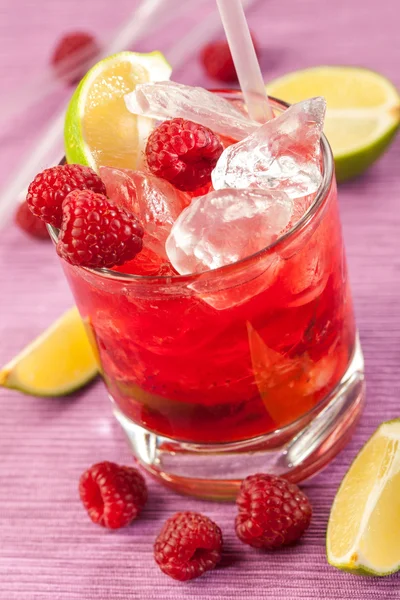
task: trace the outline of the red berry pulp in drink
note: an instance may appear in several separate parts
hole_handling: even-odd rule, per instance
[[[333,390],[346,371],[353,353],[355,338],[355,328],[337,205],[336,187],[334,181],[327,197],[316,211],[311,222],[272,249],[248,259],[241,265],[234,265],[199,276],[173,279],[171,270],[158,271],[162,278],[126,277],[123,273],[135,272],[135,259],[110,277],[64,264],[64,268],[98,354],[105,382],[115,403],[128,418],[152,432],[179,440],[203,443],[220,443],[244,440],[283,428],[304,416]],[[142,274],[151,276],[154,257],[150,252],[142,256]]]

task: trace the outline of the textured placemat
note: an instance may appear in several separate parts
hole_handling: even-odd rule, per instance
[[[400,354],[399,271],[400,194],[399,139],[386,156],[364,178],[340,188],[340,202],[359,329],[366,360],[368,391],[367,405],[359,427],[351,443],[326,470],[305,486],[314,506],[313,522],[301,545],[268,555],[245,547],[236,541],[233,530],[234,507],[182,498],[150,481],[150,500],[141,519],[128,529],[109,534],[89,522],[77,498],[77,483],[80,473],[90,464],[99,460],[130,461],[130,456],[121,433],[111,416],[107,398],[100,382],[81,393],[67,399],[37,399],[2,390],[0,394],[0,600],[172,600],[248,598],[261,599],[399,599],[399,578],[365,579],[337,572],[327,565],[324,552],[326,526],[330,505],[342,476],[358,449],[382,420],[400,415],[398,372]],[[397,6],[396,0],[338,0],[334,2],[279,0],[260,1],[250,14],[250,22],[263,48],[262,65],[267,78],[289,70],[322,63],[352,63],[376,68],[400,84]],[[13,226],[0,233],[0,364],[5,362],[71,304],[72,299],[50,244],[31,241]],[[9,87],[23,82],[25,74],[45,66],[49,49],[63,30],[81,28],[107,35],[132,8],[132,0],[115,0],[108,4],[94,0],[61,2],[53,0],[2,0],[0,7],[0,78],[3,101]],[[179,584],[164,576],[153,563],[152,542],[165,518],[178,509],[201,510],[217,521],[225,533],[226,552],[222,568],[190,584]],[[17,135],[10,134],[0,146],[0,180],[1,184],[12,166],[23,159],[23,153],[35,133],[56,108],[60,93],[43,107],[34,108],[31,119]],[[208,84],[194,58],[177,75],[181,82]],[[171,36],[171,30],[163,38],[147,39],[141,48],[161,47]],[[201,16],[194,0],[193,6],[192,23]],[[172,33],[178,37],[183,25]]]

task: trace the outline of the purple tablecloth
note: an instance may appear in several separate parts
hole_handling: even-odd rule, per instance
[[[66,399],[40,399],[0,390],[0,600],[170,600],[247,598],[294,599],[399,599],[399,578],[365,579],[341,573],[328,566],[325,556],[325,532],[331,502],[343,475],[359,448],[381,421],[399,416],[400,318],[399,314],[400,138],[382,160],[363,177],[340,188],[340,203],[358,322],[365,356],[368,387],[367,405],[359,427],[351,443],[328,468],[305,486],[314,506],[314,520],[300,545],[268,555],[245,547],[236,540],[233,529],[234,506],[186,499],[149,480],[150,499],[141,519],[127,529],[110,533],[90,523],[77,497],[77,481],[82,471],[90,464],[104,459],[128,463],[131,458],[121,432],[113,419],[102,383],[97,382],[89,389]],[[248,16],[262,47],[262,64],[266,79],[296,68],[326,63],[357,64],[381,71],[399,85],[400,50],[395,0],[337,0],[333,2],[282,0],[260,0]],[[46,66],[49,52],[62,31],[79,28],[96,31],[106,39],[132,9],[132,0],[115,0],[106,4],[95,0],[24,0],[2,0],[0,6],[0,69],[1,105],[7,98],[10,90]],[[13,225],[0,233],[0,364],[5,363],[73,301],[50,244],[31,241]],[[159,571],[153,560],[152,543],[165,518],[180,509],[203,511],[218,523],[224,532],[226,550],[222,568],[190,584],[173,582]],[[3,138],[0,148],[0,180],[3,184],[10,168],[23,159],[26,148],[66,93],[57,91],[43,106],[35,106],[16,134]],[[189,83],[209,84],[194,57],[176,77]],[[139,48],[166,47],[169,38],[179,36],[181,26],[142,43]],[[193,0],[192,23],[201,17]]]

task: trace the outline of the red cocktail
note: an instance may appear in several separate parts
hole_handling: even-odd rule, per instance
[[[256,469],[260,459],[265,469],[299,480],[321,468],[346,443],[358,414],[363,398],[362,356],[358,348],[337,203],[337,194],[331,152],[322,136],[320,165],[322,176],[318,192],[296,200],[288,226],[269,245],[226,266],[180,276],[165,255],[158,255],[151,244],[157,241],[157,229],[145,234],[143,250],[131,261],[112,269],[93,269],[62,263],[99,360],[99,364],[118,418],[127,433],[136,455],[148,470],[176,488],[196,494],[217,497],[231,496],[243,475]],[[127,203],[131,184],[135,189],[135,203],[144,174],[100,168],[111,201]],[[178,214],[197,200],[174,189],[174,206],[181,204]],[[223,96],[237,103],[241,95],[227,92]],[[275,101],[275,110],[282,111],[286,107]],[[146,187],[160,184],[146,179]]]

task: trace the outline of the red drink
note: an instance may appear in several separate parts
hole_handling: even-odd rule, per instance
[[[306,225],[274,248],[244,262],[241,286],[229,290],[236,265],[207,273],[210,289],[219,290],[205,296],[217,302],[228,294],[248,295],[253,290],[265,289],[240,305],[222,310],[215,309],[190,288],[190,284],[204,276],[144,279],[139,277],[113,274],[112,278],[63,264],[81,312],[94,334],[105,380],[113,399],[127,417],[146,429],[174,439],[196,442],[227,442],[246,439],[279,429],[307,413],[337,385],[347,368],[354,350],[355,330],[337,206],[336,187],[333,182],[323,206],[313,213],[312,225]],[[260,275],[254,279],[254,267]]]

